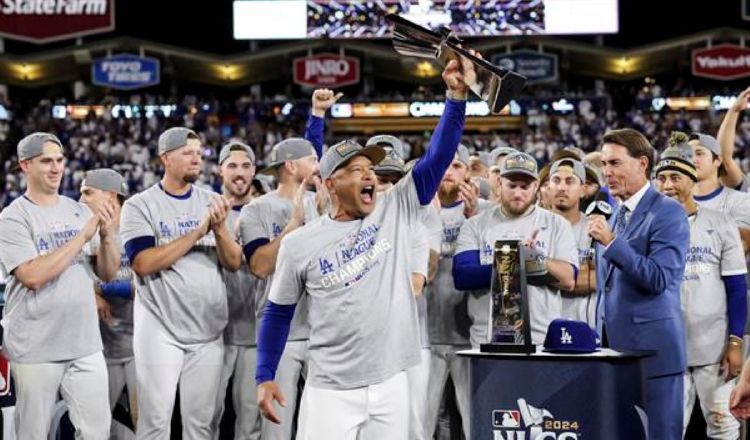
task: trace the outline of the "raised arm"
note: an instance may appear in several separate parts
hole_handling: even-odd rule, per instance
[[[721,124],[717,135],[717,139],[721,147],[721,160],[727,173],[720,178],[723,185],[732,188],[739,186],[742,182],[744,175],[740,167],[734,159],[734,155],[736,130],[736,126],[740,115],[750,102],[750,86],[738,95],[732,106],[728,109]]]

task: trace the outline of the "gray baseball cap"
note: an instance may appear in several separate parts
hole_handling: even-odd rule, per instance
[[[245,152],[249,158],[254,165],[256,158],[253,149],[248,145],[244,143],[236,141],[227,143],[223,146],[220,152],[219,157],[219,165],[221,165],[225,160],[229,158],[231,152],[236,151]]]
[[[393,154],[387,154],[385,158],[373,167],[376,174],[394,173],[405,174],[404,162]]]
[[[22,138],[17,145],[17,155],[19,161],[27,160],[42,154],[43,152],[43,145],[47,142],[52,142],[58,144],[62,150],[63,148],[62,143],[57,136],[50,133],[42,132],[35,132]]]
[[[706,148],[716,155],[721,157],[721,148],[719,143],[716,138],[712,136],[700,133],[693,133],[689,136],[689,140],[698,140],[700,145],[704,146]]]
[[[81,185],[97,189],[108,192],[113,192],[123,196],[128,196],[128,186],[123,176],[112,169],[105,168],[89,170],[85,175]]]
[[[377,135],[372,137],[366,142],[365,146],[367,147],[375,145],[385,146],[389,146],[399,159],[403,160],[405,155],[402,141],[396,137],[391,135]]]
[[[323,180],[327,179],[339,168],[355,156],[366,156],[372,161],[373,165],[377,165],[386,157],[386,152],[381,146],[375,145],[364,147],[353,140],[345,140],[330,147],[323,156],[320,162],[320,175]]]
[[[459,144],[459,145],[456,152],[456,159],[463,163],[468,167],[470,164],[470,156],[471,156],[468,149],[465,145],[461,144]]]
[[[189,138],[201,139],[193,130],[183,127],[174,127],[164,131],[158,138],[158,156],[168,152],[185,146]]]
[[[582,183],[586,183],[586,171],[584,166],[582,162],[575,160],[571,158],[565,158],[557,161],[552,164],[550,170],[550,177],[556,173],[560,168],[567,167],[572,169],[574,175],[578,177]]]
[[[506,159],[501,168],[501,177],[507,177],[513,175],[524,175],[538,180],[538,167],[536,159],[524,152],[517,152],[509,155]]]
[[[316,152],[314,147],[310,141],[302,138],[288,138],[274,145],[270,154],[269,163],[267,167],[260,172],[266,174],[272,173],[280,166],[289,160],[295,160],[310,156],[316,156]]]
[[[492,166],[493,164],[491,152],[481,151],[476,154],[476,155],[481,163],[488,167]]]
[[[502,156],[506,156],[517,152],[519,151],[515,149],[510,147],[498,147],[493,149],[490,153],[491,164],[497,164],[497,159]]]

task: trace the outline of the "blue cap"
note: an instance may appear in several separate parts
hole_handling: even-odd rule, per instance
[[[549,324],[544,343],[544,351],[560,353],[591,353],[599,350],[600,340],[598,335],[586,322],[563,319],[555,319]]]

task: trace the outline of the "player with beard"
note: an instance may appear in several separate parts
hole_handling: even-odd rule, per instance
[[[139,415],[137,433],[139,439],[168,438],[176,390],[179,384],[183,438],[210,439],[223,361],[222,333],[227,324],[227,296],[221,269],[236,270],[241,266],[242,252],[225,220],[231,208],[228,200],[193,184],[199,176],[203,153],[199,136],[188,128],[176,127],[163,131],[158,140],[158,151],[165,170],[161,181],[130,199],[123,205],[121,235],[134,272],[137,292],[134,308],[134,349],[138,387],[138,401]]]
[[[261,432],[261,418],[257,403],[252,372],[255,368],[257,359],[256,338],[255,334],[256,322],[256,297],[263,284],[244,267],[246,263],[243,255],[243,267],[236,271],[221,270],[227,291],[228,311],[228,323],[224,331],[224,358],[220,384],[217,395],[216,410],[213,427],[215,440],[219,438],[219,426],[223,415],[227,387],[230,377],[233,377],[232,400],[235,416],[234,435],[236,439],[259,439]],[[252,200],[251,192],[253,179],[255,174],[255,156],[251,147],[238,141],[232,141],[222,147],[219,156],[220,176],[222,180],[222,194],[229,202],[231,209],[227,215],[227,224],[239,245],[239,217],[241,209]]]
[[[272,148],[269,166],[261,172],[276,175],[278,187],[244,207],[240,213],[239,233],[244,255],[251,273],[264,281],[263,287],[256,299],[256,326],[260,324],[259,318],[266,306],[269,290],[273,277],[281,241],[284,237],[319,215],[320,199],[315,197],[324,194],[318,178],[318,160],[322,153],[323,119],[327,110],[340,98],[341,94],[335,95],[329,90],[321,89],[313,93],[311,116],[304,138],[290,138],[280,142]],[[307,374],[309,326],[307,322],[307,303],[302,299],[292,322],[290,335],[280,362],[277,379],[292,405],[279,408],[282,423],[278,424],[266,421],[262,422],[262,438],[269,440],[286,440],[291,437],[300,378]],[[308,191],[309,184],[314,182],[318,189],[317,194]]]
[[[681,203],[690,223],[690,244],[686,258],[686,266],[681,285],[681,305],[687,351],[687,369],[684,375],[684,393],[683,432],[687,428],[697,396],[707,425],[706,437],[714,439],[738,439],[740,425],[729,413],[729,395],[741,368],[743,343],[742,334],[745,326],[747,306],[745,275],[747,271],[741,243],[735,222],[725,214],[698,205],[693,198],[693,189],[697,176],[692,160],[693,152],[684,133],[676,132],[669,138],[670,146],[664,151],[655,167],[656,175],[662,193]]]
[[[525,153],[514,153],[507,157],[502,167],[501,178],[502,190],[500,204],[473,217],[464,224],[459,235],[454,258],[453,275],[457,290],[478,291],[469,295],[469,312],[472,316],[471,343],[474,348],[489,341],[487,304],[489,304],[494,246],[495,240],[522,240],[526,249],[527,260],[534,260],[544,266],[556,283],[545,285],[528,285],[528,292],[532,339],[535,344],[542,344],[550,321],[562,317],[562,302],[560,289],[569,291],[574,289],[578,267],[577,247],[571,226],[564,218],[534,204],[534,196],[539,186],[536,159]]]
[[[468,180],[470,157],[468,149],[463,145],[459,145],[456,155],[442,179],[438,191],[442,229],[441,254],[434,283],[430,287],[427,296],[427,309],[429,340],[431,348],[430,377],[428,384],[427,405],[427,420],[423,423],[429,436],[434,434],[438,422],[440,406],[443,399],[443,393],[448,377],[452,379],[455,389],[455,395],[465,437],[470,439],[469,384],[468,359],[457,355],[457,351],[469,348],[469,329],[471,325],[470,318],[467,312],[467,298],[455,290],[452,272],[454,250],[457,237],[464,222],[491,203],[478,199],[478,188]]]
[[[595,327],[595,319],[596,299],[592,294],[596,292],[596,279],[591,244],[591,239],[586,230],[587,218],[582,215],[579,204],[584,194],[583,187],[586,177],[584,165],[575,159],[568,158],[558,160],[551,165],[550,172],[550,189],[552,197],[552,211],[564,217],[572,227],[575,241],[577,245],[579,269],[575,288],[571,291],[562,291],[563,317],[588,323],[591,327]]]

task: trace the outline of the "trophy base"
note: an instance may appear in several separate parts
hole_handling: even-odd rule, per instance
[[[480,352],[497,353],[505,353],[528,354],[532,354],[536,352],[536,345],[532,344],[528,345],[522,344],[496,343],[486,343],[484,344],[480,344]]]

